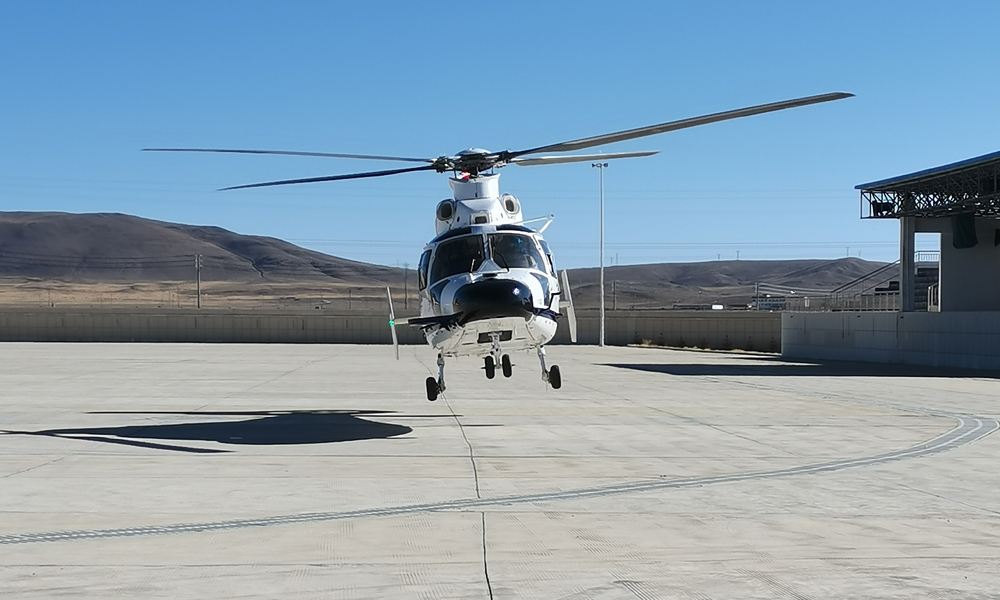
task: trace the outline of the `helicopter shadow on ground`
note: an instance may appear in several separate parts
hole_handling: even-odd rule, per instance
[[[211,412],[126,412],[102,411],[89,414],[172,415],[215,417],[219,420],[196,422],[57,429],[34,431],[2,431],[10,435],[32,435],[92,441],[156,449],[195,453],[225,453],[231,450],[172,444],[164,442],[215,442],[220,444],[256,446],[320,444],[379,439],[387,439],[405,435],[414,430],[408,426],[377,421],[361,416],[394,415],[392,411],[293,410],[289,411]],[[233,417],[250,417],[233,421]]]
[[[680,376],[763,376],[786,377],[894,377],[971,378],[1000,379],[1000,373],[992,371],[881,363],[834,361],[797,361],[775,357],[738,357],[739,362],[722,364],[664,363],[636,364],[607,363],[603,366]]]

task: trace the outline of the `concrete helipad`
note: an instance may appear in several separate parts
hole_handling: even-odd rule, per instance
[[[393,598],[833,598],[994,597],[1000,589],[1000,442],[1000,379],[951,372],[783,362],[773,357],[635,348],[552,347],[548,358],[563,369],[564,389],[547,390],[533,355],[516,355],[514,378],[487,381],[473,358],[450,362],[446,395],[434,404],[423,399],[423,379],[436,369],[430,348],[405,347],[397,364],[389,346],[0,344],[0,593],[16,597]]]

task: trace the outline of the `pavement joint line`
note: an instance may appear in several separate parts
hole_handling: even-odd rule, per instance
[[[573,490],[483,498],[472,498],[389,507],[372,508],[340,512],[318,512],[209,522],[107,529],[64,531],[0,535],[0,545],[7,545],[80,540],[118,538],[229,530],[375,517],[396,516],[417,513],[438,512],[498,506],[571,500],[670,489],[678,489],[809,474],[825,473],[931,455],[961,447],[982,439],[1000,429],[1000,422],[991,418],[920,409],[907,410],[954,419],[958,424],[947,432],[914,446],[873,456],[833,461],[775,470],[668,480],[646,480]]]

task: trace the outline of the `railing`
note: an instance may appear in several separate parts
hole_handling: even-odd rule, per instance
[[[780,306],[779,310],[804,311],[897,311],[901,309],[900,283],[900,264],[897,260],[830,291],[817,293],[811,290],[805,293],[787,292],[776,297],[773,293],[766,298],[761,293],[758,304],[763,309],[765,304]],[[914,254],[915,262],[919,264],[938,263],[940,259],[940,251],[921,251]],[[935,284],[928,287],[928,311],[940,311],[939,298],[939,286]],[[774,286],[759,284],[758,289],[770,292]]]
[[[928,286],[927,309],[928,312],[940,312],[939,287],[939,283],[935,283]]]
[[[867,311],[898,311],[900,307],[900,296],[898,292],[887,293],[860,295],[852,297],[836,297],[830,296],[786,298],[784,310],[803,312]]]
[[[881,285],[886,284],[894,278],[898,278],[899,274],[899,261],[895,261],[830,291],[828,295],[835,296],[851,296],[863,294],[872,290]]]

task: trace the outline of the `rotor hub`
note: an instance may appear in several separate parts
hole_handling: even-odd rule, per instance
[[[437,160],[442,161],[442,165],[447,165],[446,170],[451,170],[459,172],[466,172],[473,178],[477,177],[482,173],[499,166],[503,166],[498,159],[498,154],[481,148],[471,148],[458,152],[455,156],[449,157],[441,157]]]

